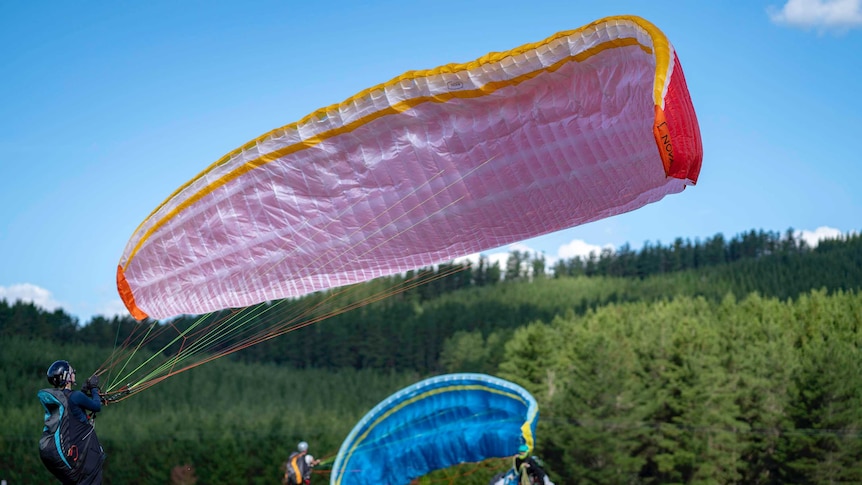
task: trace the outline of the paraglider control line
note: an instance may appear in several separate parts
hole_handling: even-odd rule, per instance
[[[105,404],[115,402],[131,394],[132,390],[130,386],[128,385],[122,387],[117,391],[112,393],[100,394],[100,397]]]

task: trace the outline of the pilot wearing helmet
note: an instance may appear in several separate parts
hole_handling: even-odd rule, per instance
[[[106,457],[93,428],[93,419],[95,413],[101,411],[102,403],[99,391],[99,375],[92,375],[86,382],[80,391],[71,389],[76,383],[75,371],[67,360],[57,360],[47,370],[47,379],[53,388],[42,389],[37,394],[45,413],[45,424],[40,442],[40,457],[48,470],[65,485],[77,484],[98,485],[102,483],[102,466]]]
[[[291,454],[285,465],[285,471],[283,483],[293,485],[306,485],[310,483],[311,472],[313,467],[318,464],[320,460],[315,460],[313,456],[308,453],[308,445],[305,441],[301,441],[297,446],[297,450]]]
[[[518,485],[553,485],[546,473],[542,468],[535,457],[530,455],[530,447],[523,443],[518,449],[518,453],[514,456],[513,467],[515,475],[518,479]]]

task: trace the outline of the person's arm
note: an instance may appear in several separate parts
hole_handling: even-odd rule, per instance
[[[98,388],[93,388],[91,391],[92,398],[80,391],[73,391],[69,396],[69,401],[84,409],[94,412],[98,412],[101,411],[101,401],[99,395]]]
[[[543,469],[536,463],[535,459],[531,456],[528,460],[531,469],[534,475],[537,478],[541,480],[546,475]]]

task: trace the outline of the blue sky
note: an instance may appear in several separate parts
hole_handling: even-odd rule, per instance
[[[226,153],[264,133],[405,72],[474,59],[491,51],[507,50],[610,15],[639,14],[662,29],[677,49],[699,120],[704,144],[703,168],[697,186],[633,212],[520,243],[516,248],[544,252],[550,260],[626,243],[637,249],[646,241],[668,244],[678,237],[702,240],[722,232],[728,238],[752,229],[783,232],[792,228],[811,238],[859,231],[862,221],[862,0],[788,0],[703,2],[584,1],[378,2],[198,1],[153,1],[143,2],[0,2],[0,189],[0,299],[33,301],[47,309],[61,308],[86,323],[92,315],[124,313],[115,288],[116,264],[132,231],[168,194]],[[506,254],[511,247],[487,252]]]

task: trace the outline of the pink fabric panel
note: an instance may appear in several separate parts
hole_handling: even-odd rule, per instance
[[[636,46],[607,50],[582,63],[568,62],[563,67],[482,97],[425,103],[397,115],[384,116],[343,134],[254,170],[215,190],[154,234],[133,259],[126,273],[139,306],[156,319],[184,313],[201,313],[299,295],[426,266],[633,210],[684,188],[684,181],[665,176],[652,133],[654,65],[651,57]]]

